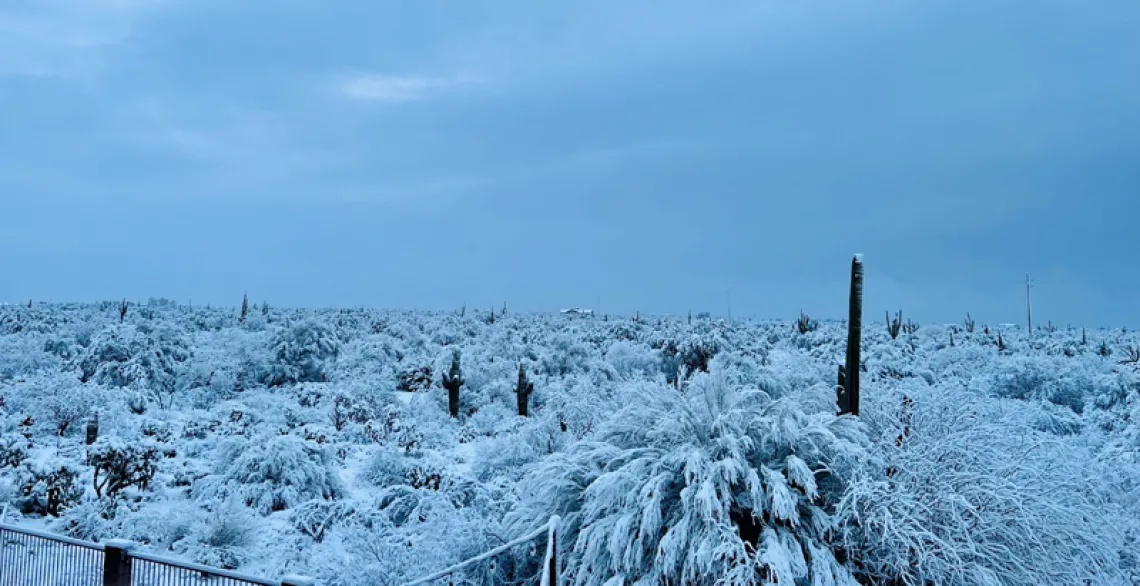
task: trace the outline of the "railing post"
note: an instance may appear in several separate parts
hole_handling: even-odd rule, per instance
[[[287,575],[281,578],[281,586],[316,586],[316,580],[310,577],[297,575]]]
[[[540,582],[540,586],[558,586],[557,542],[557,533],[560,522],[560,517],[555,515],[550,518],[548,525],[548,538],[547,549],[545,557],[545,567]]]
[[[107,541],[104,545],[104,557],[103,586],[131,586],[132,570],[132,564],[129,552],[136,545],[132,541],[114,539]]]
[[[549,583],[550,586],[558,586],[557,544],[557,529],[555,525],[550,532],[551,548],[551,552],[548,569]]]

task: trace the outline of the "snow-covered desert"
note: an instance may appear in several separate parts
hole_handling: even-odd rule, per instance
[[[509,309],[432,312],[349,309],[295,310],[253,303],[246,312],[152,300],[146,303],[28,304],[0,306],[0,496],[5,522],[93,541],[127,538],[147,552],[263,576],[309,575],[330,586],[396,585],[418,579],[542,529],[552,516],[560,516],[558,553],[566,584],[981,584],[1060,585],[1140,583],[1140,336],[1124,330],[1001,326],[981,323],[902,325],[895,338],[870,306],[863,324],[860,414],[836,415],[836,368],[844,359],[848,330],[842,321],[717,319],[705,317],[514,313]],[[482,558],[437,584],[538,584],[546,551],[543,537]],[[458,388],[458,404],[449,405],[448,387]]]

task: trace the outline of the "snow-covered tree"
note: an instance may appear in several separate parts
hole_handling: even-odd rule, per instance
[[[773,401],[765,393],[734,388],[721,374],[697,375],[683,393],[665,385],[640,390],[639,402],[621,411],[599,431],[597,438],[539,462],[520,483],[520,506],[510,515],[517,532],[531,530],[552,515],[560,515],[568,576],[574,585],[687,583],[691,584],[793,584],[806,579],[814,584],[854,584],[850,571],[834,556],[828,536],[833,525],[832,508],[839,502],[850,467],[864,457],[865,436],[856,420],[827,413],[805,414],[788,401]]]

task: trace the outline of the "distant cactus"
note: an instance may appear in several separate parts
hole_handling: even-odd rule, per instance
[[[87,423],[86,428],[85,444],[89,446],[93,444],[97,441],[99,432],[99,426],[98,415],[96,412]]]
[[[261,308],[261,312],[263,316],[267,316],[269,312],[269,308],[268,303],[263,301],[262,307]]]
[[[495,322],[495,314],[493,306],[490,311],[489,317],[487,321],[488,324],[494,324]]]
[[[949,346],[954,348],[955,344],[954,337],[954,333],[952,330],[949,335]]]
[[[796,323],[796,327],[800,334],[805,334],[815,329],[815,324],[808,315],[801,310],[800,315]]]
[[[518,373],[518,380],[516,388],[517,399],[518,415],[524,417],[528,416],[529,397],[533,393],[534,387],[533,382],[528,381],[524,366],[520,361]]]
[[[1001,333],[999,331],[997,341],[998,352],[1004,352],[1008,349],[1004,342],[1004,340]]]
[[[975,329],[975,319],[974,321],[968,311],[965,323],[965,328],[967,333],[973,333]]]
[[[919,328],[919,324],[912,321],[908,318],[906,323],[902,325],[903,332],[909,335],[912,335],[917,332]]]
[[[903,325],[901,310],[898,310],[896,317],[892,320],[888,310],[886,313],[887,329],[891,339],[897,339]]]
[[[449,416],[456,419],[459,415],[459,391],[465,381],[462,377],[460,362],[460,354],[457,349],[453,355],[452,362],[449,373],[444,373],[442,379],[442,385],[448,392],[448,400]]]
[[[1097,353],[1102,357],[1106,357],[1110,356],[1112,352],[1110,348],[1107,343],[1107,340],[1102,340],[1101,345]]]
[[[240,323],[245,323],[248,316],[249,308],[248,298],[247,294],[243,294],[243,302],[242,300],[240,319],[239,318]]]
[[[120,323],[124,323],[128,310],[128,304],[125,299],[121,302],[120,309]]]
[[[1087,336],[1086,331],[1084,327],[1082,327],[1082,334],[1081,345],[1087,345]]]

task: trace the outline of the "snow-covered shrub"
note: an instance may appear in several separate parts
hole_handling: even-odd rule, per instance
[[[414,392],[430,390],[434,382],[432,367],[426,366],[399,372],[397,376],[398,381],[396,387],[397,390],[405,392]]]
[[[868,468],[851,482],[841,509],[849,522],[840,533],[852,559],[858,560],[861,578],[869,583],[932,584],[959,586],[980,584],[1007,585],[1122,584],[1116,557],[1123,550],[1119,524],[1112,519],[1121,512],[1111,501],[1104,470],[1098,470],[1090,455],[1066,439],[999,419],[1001,408],[990,398],[953,397],[934,391],[916,395],[908,422],[908,433],[896,439],[886,432],[878,453],[886,455],[882,466]],[[864,416],[888,420],[892,415],[875,413],[872,407]]]
[[[321,499],[307,501],[295,508],[290,515],[290,520],[294,528],[318,543],[323,541],[327,532],[356,513],[353,504],[342,501],[329,501]]]
[[[167,394],[173,390],[179,371],[191,356],[188,342],[177,329],[166,327],[155,328],[143,327],[128,327],[106,330],[98,335],[79,361],[81,383],[91,381],[111,387],[134,387]]]
[[[204,519],[193,524],[187,537],[173,544],[174,551],[200,564],[227,569],[237,569],[255,553],[255,531],[258,524],[257,519],[238,506],[225,506]]]
[[[97,498],[105,496],[113,498],[126,488],[134,487],[147,491],[157,471],[158,450],[155,446],[140,442],[129,442],[117,437],[101,439],[89,448],[88,459],[94,470],[93,483]]]
[[[552,376],[564,376],[576,373],[580,373],[587,369],[590,363],[590,350],[586,345],[567,334],[559,334],[552,337],[545,349],[545,353],[540,358],[540,372]]]
[[[435,492],[404,489],[405,498],[389,501],[381,515],[354,517],[329,531],[314,560],[313,573],[322,576],[322,583],[331,586],[356,586],[361,584],[396,586],[480,554],[503,539],[497,532],[497,523],[473,509],[457,507],[444,495]],[[510,568],[510,556],[504,555],[497,560],[488,560],[471,566],[449,578],[454,584],[493,584],[512,583],[514,576],[504,573],[504,568]],[[403,522],[395,523],[392,517],[399,517]],[[395,506],[399,512],[389,512]]]
[[[549,453],[540,433],[536,433],[534,426],[527,426],[518,433],[500,435],[478,444],[475,451],[471,469],[472,474],[481,481],[488,481],[497,477],[507,477],[517,481],[525,472],[525,466],[536,462]]]
[[[555,513],[562,517],[569,580],[582,585],[602,585],[614,579],[643,583],[679,581],[689,584],[791,584],[803,580],[824,584],[854,584],[848,569],[836,559],[826,536],[833,524],[831,510],[840,500],[850,466],[863,455],[866,438],[857,420],[825,414],[806,415],[789,402],[772,400],[764,393],[740,391],[715,374],[696,376],[685,394],[666,387],[644,395],[645,404],[625,408],[600,430],[597,439],[540,461],[520,484],[521,504],[510,516],[516,532],[530,531]]]
[[[61,361],[56,357],[44,351],[35,338],[16,338],[0,337],[0,383],[28,378],[37,374],[49,372],[60,367]]]
[[[313,499],[336,499],[343,495],[343,487],[332,466],[332,459],[323,447],[293,436],[276,436],[256,439],[233,438],[222,442],[214,458],[217,468],[214,474],[200,481],[195,493],[199,500],[234,497],[262,514],[288,509],[300,503]]]
[[[115,524],[113,520],[120,506],[118,501],[98,500],[89,500],[78,504],[66,510],[59,519],[58,530],[72,538],[98,542],[113,538],[120,538],[115,533]]]
[[[995,396],[1027,400],[1044,400],[1071,408],[1076,413],[1082,413],[1086,400],[1085,395],[1093,386],[1093,382],[1087,371],[1073,367],[1069,360],[1053,358],[1022,356],[1015,356],[999,362],[987,382]]]
[[[98,406],[106,401],[105,396],[101,389],[92,385],[82,385],[66,379],[34,379],[20,386],[11,396],[8,402],[11,410],[31,417],[37,428],[51,435],[62,436],[79,429],[81,422],[92,416]]]
[[[31,442],[21,434],[15,433],[4,433],[0,438],[0,469],[5,468],[17,468],[25,461],[28,456],[28,451],[32,446]]]
[[[80,469],[72,463],[58,459],[36,459],[25,461],[17,470],[15,483],[18,493],[17,506],[25,514],[58,517],[62,512],[78,503],[84,492],[79,484]]]
[[[621,377],[629,379],[634,378],[650,378],[660,367],[660,359],[657,354],[646,346],[623,340],[619,340],[611,343],[605,354],[605,360]]]
[[[340,345],[335,333],[331,328],[315,320],[306,320],[274,336],[271,346],[273,357],[262,379],[266,385],[272,387],[301,382],[319,382],[327,380],[328,369],[338,356]]]
[[[378,486],[384,487],[403,484],[418,489],[438,490],[448,474],[448,463],[433,452],[423,452],[412,454],[389,448],[378,448],[361,472],[361,477]]]
[[[710,362],[719,350],[719,343],[715,340],[695,335],[680,341],[667,340],[661,342],[661,368],[666,377],[667,382],[675,383],[678,376],[687,378],[696,372],[708,372]]]

